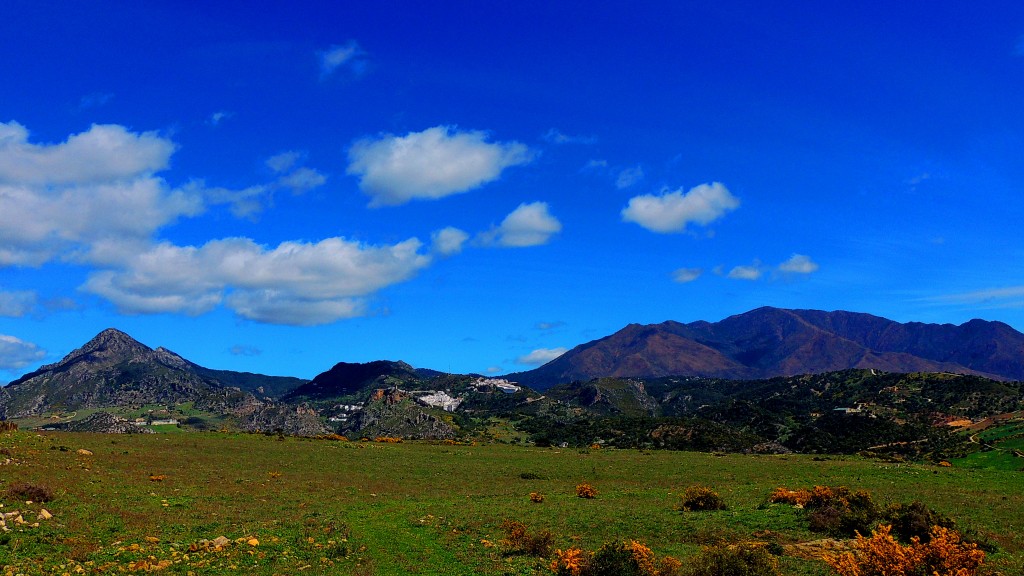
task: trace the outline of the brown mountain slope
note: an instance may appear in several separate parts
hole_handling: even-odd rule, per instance
[[[542,390],[560,383],[603,377],[650,377],[681,375],[743,379],[826,372],[854,368],[874,368],[892,372],[951,372],[982,375],[1004,379],[1024,379],[1024,335],[1003,323],[973,320],[960,326],[897,322],[863,313],[792,310],[764,307],[713,323],[701,321],[685,324],[670,321],[655,325],[630,325],[610,336],[579,346],[536,370],[509,375],[514,380]]]

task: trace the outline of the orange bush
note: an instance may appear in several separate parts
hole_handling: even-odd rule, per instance
[[[530,501],[534,503],[541,503],[545,500],[543,494],[536,492],[530,492]]]
[[[505,519],[500,526],[507,536],[501,542],[513,553],[529,554],[534,556],[545,557],[549,555],[554,542],[554,536],[549,530],[542,530],[530,535],[526,525],[518,521]]]
[[[556,557],[551,566],[551,570],[557,574],[569,576],[580,576],[585,562],[585,558],[581,549],[577,548],[570,548],[564,551],[559,549],[554,552]]]
[[[402,438],[398,437],[379,436],[374,438],[374,442],[381,443],[402,443]]]
[[[782,487],[777,487],[769,497],[769,502],[774,503],[780,503],[794,505],[805,506],[811,498],[811,491],[804,489],[792,490]]]
[[[631,574],[639,576],[678,576],[683,564],[674,558],[666,556],[659,563],[651,549],[641,542],[632,540],[627,542],[616,541],[604,544],[600,549],[592,553],[576,548],[555,551],[555,557],[549,568],[558,576],[601,576],[609,574]]]
[[[577,497],[587,499],[592,499],[596,497],[598,493],[594,487],[587,483],[581,483],[576,486],[576,493]]]
[[[679,509],[686,511],[702,511],[725,510],[727,507],[720,495],[710,488],[705,486],[695,485],[687,488],[681,496],[681,502]]]
[[[839,576],[973,576],[984,561],[985,553],[977,548],[976,544],[963,542],[956,531],[938,526],[933,527],[930,541],[924,545],[915,537],[910,545],[902,545],[890,534],[891,526],[883,525],[871,533],[871,538],[858,535],[854,546],[857,552],[848,552],[837,556],[825,555],[823,559]]]

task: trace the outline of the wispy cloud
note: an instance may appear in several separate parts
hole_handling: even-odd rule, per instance
[[[566,353],[567,349],[562,346],[557,348],[542,348],[536,349],[525,355],[521,356],[516,359],[516,363],[527,365],[537,366],[545,364],[553,360]]]
[[[255,346],[238,344],[233,346],[229,349],[229,353],[233,355],[251,357],[260,356],[263,350]]]
[[[343,67],[351,69],[356,75],[364,73],[366,64],[365,53],[356,41],[350,40],[344,44],[331,46],[327,49],[317,53],[320,64],[320,77],[322,81],[335,73],[338,69]]]
[[[16,370],[43,359],[47,352],[33,343],[25,341],[13,336],[0,334],[0,370],[11,371]]]
[[[544,202],[522,203],[502,221],[500,225],[478,235],[477,242],[483,245],[493,245],[505,247],[528,247],[546,244],[553,236],[561,231],[563,225],[550,213],[548,204]]]
[[[728,278],[733,279],[752,281],[760,279],[763,274],[761,263],[756,260],[752,265],[746,265],[736,266],[731,269],[727,275]]]
[[[630,199],[627,207],[622,210],[621,214],[624,221],[633,222],[651,231],[661,233],[672,233],[683,232],[690,223],[706,225],[722,217],[727,213],[739,207],[740,201],[720,182],[696,186],[684,193],[681,188],[674,191],[663,190],[659,195],[641,195]]]
[[[565,322],[561,321],[551,321],[549,322],[538,322],[536,326],[537,329],[545,331],[551,330],[565,326]]]
[[[208,117],[207,122],[210,125],[216,127],[220,125],[224,120],[231,118],[234,114],[230,112],[221,110],[213,113]]]
[[[1024,307],[1024,286],[1011,286],[1007,287],[994,288],[954,294],[942,295],[926,299],[935,302],[980,305],[1001,308],[1013,308]]]
[[[506,168],[529,163],[535,155],[528,147],[518,142],[488,142],[487,133],[480,131],[460,131],[450,126],[438,126],[403,136],[389,134],[358,140],[348,151],[349,164],[347,174],[358,176],[360,189],[371,198],[371,207],[400,205],[415,199],[437,199],[472,190],[497,179]]]
[[[564,133],[556,129],[552,128],[541,137],[546,141],[555,144],[577,144],[588,145],[597,143],[597,138],[592,136],[570,135]]]
[[[0,291],[0,316],[18,318],[23,317],[31,313],[36,307],[38,300],[38,295],[33,291]]]
[[[103,106],[110,102],[114,98],[114,93],[94,92],[89,94],[82,96],[79,102],[79,108],[84,109],[95,108]]]
[[[680,283],[688,283],[694,281],[702,275],[703,271],[701,268],[679,268],[673,272],[672,277],[675,282]]]
[[[620,172],[616,180],[616,187],[619,189],[623,189],[631,187],[642,181],[645,175],[641,166],[637,165],[637,166],[625,169]]]

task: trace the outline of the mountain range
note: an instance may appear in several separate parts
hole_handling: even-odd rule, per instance
[[[116,329],[105,330],[58,362],[44,366],[0,388],[0,419],[20,420],[32,426],[68,426],[97,431],[133,431],[137,420],[176,421],[188,429],[231,429],[311,435],[328,434],[445,438],[483,433],[489,418],[511,419],[517,429],[538,441],[587,442],[586,438],[618,437],[621,445],[748,447],[760,441],[782,442],[790,449],[854,448],[867,445],[882,418],[894,426],[886,439],[918,438],[934,422],[953,417],[977,418],[1021,409],[1020,383],[997,383],[1024,379],[1024,335],[1003,323],[975,320],[960,325],[901,323],[866,314],[761,308],[716,322],[633,324],[607,337],[583,344],[537,369],[497,379],[444,373],[386,360],[364,363],[340,362],[311,380],[209,369],[190,362],[166,348],[151,349]],[[864,432],[853,441],[838,439],[819,447],[813,443],[838,416],[831,410],[853,408],[858,403],[877,407],[868,419],[851,417],[839,423],[861,422]],[[690,441],[696,429],[711,430],[702,442]],[[597,423],[632,418],[626,426]]]
[[[650,325],[631,324],[614,334],[578,346],[535,370],[507,375],[509,379],[542,391],[562,383],[605,377],[634,377],[693,376],[745,380],[827,372],[855,368],[882,370],[888,372],[948,372],[977,375],[1004,380],[1024,380],[1024,334],[1001,322],[973,320],[957,326],[950,324],[901,323],[868,314],[839,311],[795,310],[763,307],[716,322],[699,321],[687,324],[671,321]]]

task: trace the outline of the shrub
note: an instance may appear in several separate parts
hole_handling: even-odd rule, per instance
[[[564,551],[560,550],[555,550],[555,559],[551,565],[551,570],[559,576],[581,576],[587,560],[582,550],[578,548],[570,548]]]
[[[531,502],[536,503],[541,503],[545,500],[543,494],[536,492],[531,492],[529,497]]]
[[[805,506],[809,512],[808,516],[809,526],[812,531],[828,533],[834,535],[852,537],[859,533],[864,534],[868,533],[879,515],[877,508],[868,492],[862,490],[854,492],[843,486],[833,488],[826,486],[815,486],[810,492],[810,496]]]
[[[932,528],[929,542],[925,544],[914,538],[909,545],[901,545],[891,534],[891,526],[882,525],[868,537],[858,535],[854,546],[856,550],[836,556],[826,555],[823,560],[840,576],[887,576],[891,575],[914,576],[931,576],[935,574],[958,576],[973,576],[984,561],[985,553],[974,544],[962,542],[956,531],[938,526]]]
[[[919,501],[915,501],[908,505],[901,504],[889,506],[883,515],[885,521],[891,525],[892,534],[900,541],[904,543],[910,543],[915,536],[921,543],[928,543],[931,538],[932,527],[937,526],[950,529],[954,528],[954,522],[949,518],[938,513]]]
[[[721,545],[704,548],[698,556],[691,560],[691,567],[687,572],[687,576],[779,576],[778,560],[763,546],[745,545],[727,546]]]
[[[512,554],[524,554],[541,557],[549,556],[554,543],[554,536],[549,530],[543,530],[532,535],[528,531],[526,525],[521,522],[513,520],[504,520],[501,525],[501,529],[505,532],[506,536],[502,542]]]
[[[793,490],[789,490],[783,487],[777,487],[769,497],[769,502],[774,503],[780,503],[798,506],[805,506],[811,498],[811,492],[805,489]]]
[[[54,496],[53,492],[48,486],[23,482],[12,484],[4,491],[4,498],[11,500],[23,500],[37,502],[48,502],[53,500]]]
[[[381,443],[402,443],[403,439],[399,437],[379,436],[374,438],[374,442]]]
[[[696,485],[688,487],[681,496],[681,501],[680,508],[685,511],[702,511],[725,510],[726,506],[723,499],[718,494],[708,487]]]
[[[577,485],[575,489],[577,497],[587,499],[591,499],[596,498],[598,492],[594,487],[587,483],[582,483]]]
[[[682,563],[671,557],[664,557],[659,563],[652,551],[645,545],[637,541],[605,543],[598,551],[589,554],[577,548],[571,548],[565,551],[556,550],[555,559],[551,565],[551,569],[557,576],[678,576]]]
[[[621,542],[606,543],[591,557],[587,567],[586,576],[646,576],[655,572],[654,561],[654,555],[647,546],[635,541],[629,543]]]

